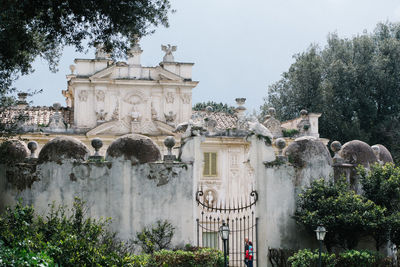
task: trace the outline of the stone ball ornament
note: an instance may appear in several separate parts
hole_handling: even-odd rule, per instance
[[[61,104],[59,102],[55,102],[53,105],[53,108],[57,111],[61,108]]]
[[[38,147],[38,143],[35,141],[30,141],[27,145],[27,146],[30,151],[31,152],[30,157],[34,157],[35,153],[35,151],[36,151]]]
[[[279,139],[276,139],[275,144],[277,148],[281,150],[285,148],[286,147],[286,143],[285,139],[281,138],[277,138]]]
[[[93,148],[97,151],[103,146],[103,143],[101,139],[99,138],[94,138],[93,140],[92,138],[91,144]]]
[[[175,146],[176,142],[173,136],[169,136],[167,137],[166,137],[164,141],[164,145],[169,149],[171,149]]]
[[[308,115],[308,111],[304,109],[303,108],[300,112],[300,115],[303,117]]]
[[[209,106],[208,105],[205,109],[207,113],[212,113],[213,111],[213,107]]]
[[[340,142],[338,141],[333,141],[330,146],[331,150],[336,153],[337,152],[341,149],[342,146]]]
[[[275,108],[272,107],[268,109],[268,114],[271,116],[275,116],[276,112]]]

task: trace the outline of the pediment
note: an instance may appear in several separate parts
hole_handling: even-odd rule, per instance
[[[99,71],[92,75],[89,79],[97,79],[106,78],[110,78],[115,69],[115,65],[114,65]]]
[[[161,80],[181,81],[183,81],[183,79],[182,77],[163,68],[159,66],[154,69],[158,72],[157,75],[160,79]]]

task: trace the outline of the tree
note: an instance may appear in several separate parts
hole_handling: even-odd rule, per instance
[[[360,176],[360,180],[363,190],[363,195],[378,205],[385,208],[385,218],[387,219],[380,218],[380,220],[386,220],[387,227],[384,227],[385,229],[379,229],[379,227],[375,227],[375,231],[379,233],[385,234],[386,240],[389,239],[389,232],[387,229],[390,229],[390,239],[396,246],[400,246],[400,167],[396,167],[391,162],[384,165],[376,164],[372,165],[370,170],[367,170],[361,166],[357,169]],[[384,242],[385,238],[380,241]]]
[[[300,194],[295,215],[296,221],[304,225],[308,231],[314,235],[314,231],[319,225],[323,225],[328,229],[324,242],[329,252],[334,247],[346,249],[354,249],[362,236],[372,234],[377,242],[377,249],[384,242],[388,229],[388,219],[385,215],[386,209],[381,207],[350,189],[348,185],[344,179],[339,181],[326,183],[321,179],[313,182],[310,187],[306,189]]]
[[[359,139],[371,144],[379,143],[391,148],[395,160],[400,160],[400,144],[396,141],[400,136],[400,104],[397,100],[400,96],[400,23],[379,23],[373,33],[364,33],[349,39],[341,38],[336,34],[329,34],[327,44],[322,50],[316,45],[312,45],[304,52],[294,56],[295,61],[290,67],[288,71],[283,73],[281,80],[268,87],[268,95],[265,99],[265,103],[261,108],[264,115],[269,107],[275,107],[279,119],[284,120],[291,119],[297,116],[299,111],[304,108],[311,112],[323,112],[320,121],[320,131],[321,135],[330,139],[345,142],[355,139]]]
[[[204,102],[198,103],[193,106],[193,110],[198,111],[204,111],[208,106],[212,107],[214,112],[224,112],[232,115],[233,114],[235,113],[235,107],[231,106],[229,106],[226,104],[221,103],[217,103],[213,101],[207,101],[209,102]]]
[[[0,19],[0,97],[4,97],[8,93],[13,90],[12,83],[20,74],[24,75],[33,71],[32,63],[38,56],[48,61],[51,70],[55,71],[63,46],[72,45],[79,51],[85,51],[86,41],[89,46],[102,45],[105,51],[110,52],[116,57],[125,55],[129,46],[139,38],[154,31],[155,26],[161,25],[168,26],[167,16],[170,9],[169,0],[140,0],[136,1],[98,0],[78,1],[74,0],[34,1],[16,1],[6,0],[1,2]]]

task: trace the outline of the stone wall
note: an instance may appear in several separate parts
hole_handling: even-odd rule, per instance
[[[85,148],[79,141],[72,145],[69,140],[51,141],[42,149],[38,159],[28,159],[23,162],[12,162],[0,167],[0,211],[7,205],[13,205],[20,197],[25,204],[32,204],[39,213],[45,213],[52,202],[58,204],[71,205],[75,197],[79,197],[88,204],[88,215],[98,218],[112,218],[112,229],[118,232],[120,237],[124,239],[132,238],[136,232],[158,220],[169,220],[176,229],[172,245],[182,245],[194,242],[195,219],[193,217],[193,210],[195,209],[191,163],[169,162],[160,161],[159,152],[154,154],[157,162],[148,155],[144,159],[139,158],[127,157],[124,151],[119,154],[114,151],[115,157],[107,156],[107,160],[86,160],[88,155],[84,152],[70,155],[66,152],[57,151],[56,146],[60,147],[61,141],[70,146],[71,151],[78,151],[77,147]],[[153,146],[151,139],[145,146]]]

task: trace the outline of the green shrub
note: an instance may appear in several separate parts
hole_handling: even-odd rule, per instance
[[[6,247],[2,241],[0,241],[0,266],[39,266],[43,267],[48,266],[54,266],[54,262],[45,252],[41,252],[35,253],[27,250],[21,247],[17,248],[10,248]]]
[[[337,266],[356,267],[361,266],[365,267],[374,266],[374,262],[375,263],[382,257],[376,252],[375,252],[364,250],[359,251],[357,250],[349,250],[339,254],[339,256],[337,260]]]
[[[312,251],[308,249],[303,249],[305,250],[300,250],[293,255],[294,256],[289,257],[288,261],[291,265],[293,267],[312,267],[317,266],[318,262],[319,256],[318,250],[316,250]],[[326,267],[334,267],[335,265],[335,255],[333,254],[322,253],[321,255],[322,261],[322,265]]]
[[[54,260],[54,263],[60,266],[110,266],[115,265],[122,266],[130,262],[129,247],[116,238],[116,234],[108,229],[109,220],[95,220],[91,218],[85,218],[84,204],[81,200],[76,198],[72,208],[68,210],[63,206],[55,207],[55,205],[51,205],[50,210],[46,217],[34,216],[34,209],[28,206],[24,207],[21,203],[17,203],[14,209],[8,208],[0,218],[0,241],[4,244],[4,248],[21,253],[26,253],[27,257],[38,254],[44,253]]]
[[[299,132],[297,129],[282,129],[283,138],[284,137],[292,137],[300,133]]]
[[[158,220],[155,224],[148,227],[144,227],[140,232],[136,233],[136,239],[134,240],[134,244],[139,246],[144,253],[152,253],[164,249],[169,249],[170,245],[174,232],[175,228],[173,227],[171,223],[166,220],[162,221]]]

